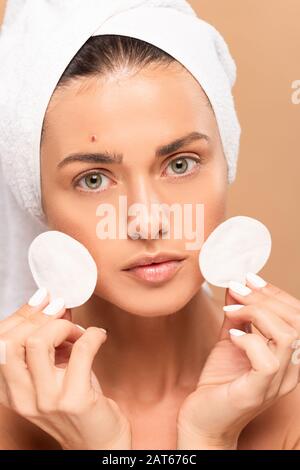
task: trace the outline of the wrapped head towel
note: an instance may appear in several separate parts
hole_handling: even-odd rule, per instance
[[[228,167],[228,183],[235,179],[240,135],[240,128],[231,91],[236,79],[236,68],[226,43],[218,31],[211,25],[199,18],[186,0],[69,0],[8,0],[0,37],[0,179],[1,185],[0,214],[1,218],[0,241],[0,315],[5,315],[13,311],[26,301],[35,286],[28,268],[27,255],[28,246],[36,234],[48,229],[41,205],[40,162],[40,140],[43,121],[47,106],[57,83],[67,65],[89,37],[101,34],[119,34],[144,40],[162,49],[171,55],[190,71],[208,96],[215,114]]]

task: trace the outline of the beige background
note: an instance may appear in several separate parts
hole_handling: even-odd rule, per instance
[[[275,284],[300,299],[300,222],[299,218],[300,190],[300,137],[299,133],[300,113],[300,104],[296,105],[291,102],[292,82],[300,79],[300,0],[190,0],[198,15],[215,26],[224,37],[237,64],[238,76],[234,91],[236,105],[242,128],[241,143],[237,179],[230,189],[228,209],[228,217],[235,215],[246,215],[259,219],[268,227],[272,235],[273,244],[271,256],[266,266],[260,273],[267,280]],[[222,303],[224,296],[224,289],[213,288],[215,294]],[[5,2],[0,0],[0,23],[2,18]]]

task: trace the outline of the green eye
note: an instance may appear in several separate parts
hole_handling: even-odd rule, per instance
[[[180,174],[183,173],[187,170],[188,166],[186,159],[182,158],[179,158],[181,159],[173,160],[170,165],[173,171]]]
[[[99,174],[93,173],[95,174],[90,174],[84,177],[84,181],[88,188],[91,189],[98,189],[102,182],[102,178],[101,174],[97,173]]]
[[[75,186],[79,187],[83,190],[87,192],[99,192],[108,188],[110,182],[110,178],[99,172],[94,171],[86,174],[79,178],[75,182]]]
[[[181,157],[175,159],[171,161],[167,167],[168,168],[166,169],[171,168],[171,176],[175,174],[179,175],[192,172],[195,167],[199,166],[200,163],[195,159],[197,158],[185,157]]]

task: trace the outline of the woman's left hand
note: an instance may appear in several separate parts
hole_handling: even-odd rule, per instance
[[[239,435],[244,427],[255,417],[281,397],[295,389],[299,382],[300,358],[300,301],[282,290],[269,283],[263,284],[262,279],[257,276],[249,275],[247,279],[247,288],[240,284],[245,290],[243,295],[231,289],[238,283],[233,283],[226,291],[226,305],[234,303],[240,305],[239,309],[225,312],[225,317],[219,340],[211,351],[202,370],[196,389],[184,401],[179,411],[177,422],[178,438],[178,449],[236,449]],[[261,281],[255,286],[255,280]],[[253,331],[253,325],[258,332]],[[247,330],[244,334],[240,331]]]

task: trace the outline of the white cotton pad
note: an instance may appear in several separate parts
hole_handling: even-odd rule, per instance
[[[37,236],[32,242],[28,251],[28,259],[30,268],[34,279],[38,287],[47,287],[51,300],[56,297],[62,297],[65,301],[66,308],[73,308],[81,305],[87,301],[93,293],[97,282],[97,267],[94,260],[85,246],[70,236],[58,231],[45,231]]]
[[[201,248],[199,255],[199,266],[202,274],[206,281],[213,285],[221,287],[229,287],[229,281],[236,281],[245,284],[247,280],[245,276],[247,272],[251,272],[256,273],[261,270],[267,261],[270,255],[272,242],[270,232],[264,224],[253,218],[246,216],[236,216],[226,220],[215,228],[205,241]]]

